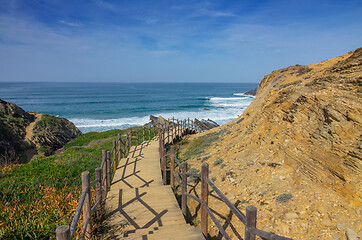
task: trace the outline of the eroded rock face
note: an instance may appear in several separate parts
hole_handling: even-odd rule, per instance
[[[12,103],[0,100],[0,166],[4,163],[19,162],[26,162],[27,158],[27,154],[29,151],[35,154],[37,150],[41,153],[47,155],[51,154],[56,150],[62,147],[66,143],[80,135],[82,133],[71,122],[66,119],[43,114],[32,113],[24,111],[24,110]],[[35,117],[40,115],[40,120]],[[31,135],[31,139],[26,139]]]
[[[24,110],[12,103],[7,102],[0,99],[0,163],[6,162],[9,163],[19,159],[19,153],[30,145],[23,141],[26,134],[25,128],[35,119],[33,115],[24,111]]]
[[[45,114],[43,114],[41,120],[36,123],[33,129],[33,141],[43,149],[45,155],[49,155],[58,149],[63,147],[67,143],[81,134],[80,129],[76,128],[74,124],[68,120],[64,118],[57,117]]]
[[[275,71],[263,78],[258,87],[258,95],[242,116],[244,120],[238,124],[237,120],[230,124],[235,130],[231,140],[235,143],[232,148],[237,149],[240,155],[253,159],[263,158],[281,161],[292,167],[300,174],[326,187],[331,187],[343,197],[357,205],[361,205],[360,184],[361,163],[362,155],[361,143],[362,123],[362,106],[361,102],[362,78],[362,48],[350,53],[321,63],[305,66],[298,65]],[[261,151],[251,151],[254,149],[264,149]]]
[[[235,196],[234,201],[242,211],[248,204],[258,207],[258,226],[262,229],[297,239],[332,239],[334,235],[344,235],[343,230],[336,229],[336,224],[340,223],[357,232],[361,231],[361,170],[362,148],[361,144],[362,124],[362,106],[361,102],[362,84],[362,47],[345,55],[316,64],[302,66],[298,65],[274,71],[262,79],[258,87],[256,98],[239,118],[225,125],[191,137],[181,150],[181,158],[186,159],[193,168],[199,169],[201,162],[208,162],[210,166],[210,177],[221,190],[229,196]],[[215,140],[202,149],[198,148],[198,154],[188,157],[193,145],[201,138],[207,136],[218,136]],[[281,203],[278,199],[289,194],[292,198]],[[218,207],[222,205],[211,198],[210,203]],[[222,158],[223,167],[214,163]],[[235,220],[234,227],[238,230],[239,224]],[[221,211],[229,211],[220,207]]]

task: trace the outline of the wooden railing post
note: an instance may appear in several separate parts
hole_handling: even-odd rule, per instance
[[[257,208],[254,206],[250,205],[246,207],[246,219],[245,232],[244,239],[247,240],[255,240],[255,235],[250,232],[250,228],[256,228],[257,216]]]
[[[162,135],[163,141],[163,145],[167,144],[166,143],[165,138],[166,140],[165,135],[166,135],[165,132],[165,126],[162,126]]]
[[[139,143],[139,132],[138,128],[136,132],[137,138],[137,144],[136,144],[138,147]]]
[[[63,225],[58,227],[57,226],[56,233],[56,240],[70,240],[70,227],[67,225]]]
[[[181,138],[184,134],[185,123],[184,120],[181,120]]]
[[[170,136],[170,128],[171,127],[167,126],[167,143],[170,144],[170,138],[169,140]]]
[[[162,147],[161,149],[162,145],[162,142],[161,133],[158,133],[159,141],[159,150],[160,158],[162,158]]]
[[[187,163],[185,162],[182,163],[181,175],[182,179],[181,180],[182,185],[181,188],[182,192],[181,201],[181,209],[184,216],[186,217],[187,211],[187,195],[186,197],[187,189],[187,174],[186,176],[187,168]]]
[[[104,186],[103,184],[104,189],[102,190],[103,192],[103,199],[106,199],[107,192],[108,188],[107,181],[107,154],[106,150],[102,150],[102,162],[104,161],[103,169],[103,173],[102,180],[102,182],[104,177],[105,177]]]
[[[171,155],[170,170],[171,168],[170,173],[170,184],[172,189],[175,190],[175,176],[174,178],[175,166],[174,151],[174,147],[172,144],[170,148]]]
[[[188,132],[190,129],[190,118],[188,118]]]
[[[128,139],[129,143],[128,141],[128,152],[129,152],[131,148],[133,143],[132,144],[133,133],[131,132]]]
[[[97,213],[99,217],[101,214],[101,206],[102,196],[101,181],[102,183],[101,174],[101,168],[96,168],[95,170],[96,180],[97,178],[96,191],[96,202],[99,202],[97,208]]]
[[[166,185],[167,183],[167,173],[166,175],[167,169],[166,154],[166,150],[164,146],[162,146],[162,152],[163,150],[162,158],[163,178],[163,184]]]
[[[171,131],[171,143],[173,144],[174,143],[175,135],[175,126],[173,123]]]
[[[145,132],[145,126],[142,127],[143,135],[143,140],[144,142],[146,137]]]
[[[127,144],[128,150],[128,154],[130,150],[131,150],[132,144],[132,135],[133,135],[131,131],[128,136],[128,146]]]
[[[183,128],[182,135],[186,134],[185,133],[186,127],[186,119],[184,119],[183,122]]]
[[[125,141],[125,152],[128,156],[129,150],[129,146],[128,148],[129,142],[129,134],[127,133]]]
[[[116,161],[116,141],[113,141],[113,160],[112,158],[113,164],[113,173],[115,173],[116,169],[116,164],[117,166]]]
[[[133,142],[132,144],[133,140],[133,130],[134,129],[130,128],[130,146],[132,146]]]
[[[183,124],[184,122],[185,121],[181,120],[181,133],[180,134],[182,138],[183,132]]]
[[[89,171],[85,171],[83,172],[82,173],[82,192],[86,191],[86,196],[83,207],[83,218],[84,224],[89,218],[89,221],[86,227],[86,231],[85,234],[84,239],[90,239],[91,237],[91,230],[92,232],[91,225],[91,205],[90,186],[90,175]]]
[[[208,215],[205,206],[209,205],[208,204],[208,184],[206,180],[207,177],[208,179],[209,171],[209,167],[208,163],[202,163],[201,168],[201,229],[205,237],[208,233]]]
[[[111,168],[110,164],[111,165],[110,161],[111,155],[110,151],[107,151],[107,186],[110,187],[111,181]],[[107,190],[108,192],[108,187]]]
[[[151,140],[151,126],[148,127],[149,136],[148,140]]]
[[[179,120],[177,120],[177,128],[176,135],[179,136],[179,128],[180,124],[179,126]]]
[[[121,133],[119,133],[118,136],[118,165],[120,161],[122,157],[121,155],[122,153],[121,141],[122,143],[121,137]]]
[[[122,140],[122,142],[123,148],[122,146],[123,150],[123,158],[127,157],[126,156],[126,139]]]

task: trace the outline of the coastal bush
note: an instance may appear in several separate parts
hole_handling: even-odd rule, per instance
[[[283,193],[279,195],[278,195],[276,199],[276,200],[278,203],[282,203],[286,202],[290,199],[292,198],[292,194],[290,193]]]
[[[81,192],[81,173],[86,170],[90,171],[91,175],[91,181],[95,179],[94,173],[96,168],[100,166],[101,162],[101,150],[106,149],[110,150],[115,139],[119,133],[125,134],[126,130],[112,130],[107,132],[97,133],[88,133],[81,136],[66,145],[64,152],[59,154],[47,157],[39,156],[35,156],[32,161],[27,164],[21,165],[11,165],[2,169],[0,173],[0,239],[55,239],[55,231],[58,226],[63,225],[69,225],[73,217]],[[95,145],[91,143],[98,141]]]
[[[216,166],[222,163],[224,161],[222,159],[218,159],[214,161],[214,165]]]
[[[208,146],[213,143],[220,140],[220,133],[216,132],[217,133],[210,133],[198,138],[194,140],[193,139],[192,147],[191,147],[184,153],[183,157],[184,157],[187,159],[191,158],[193,156],[197,156],[201,155]]]
[[[210,158],[210,156],[207,156],[202,158],[202,162],[203,162]]]

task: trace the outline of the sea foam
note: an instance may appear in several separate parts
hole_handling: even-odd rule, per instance
[[[209,97],[205,99],[205,107],[197,109],[196,111],[183,111],[161,112],[155,112],[150,115],[161,116],[165,118],[186,119],[188,118],[193,119],[195,118],[200,119],[210,119],[221,125],[226,123],[238,117],[252,101],[254,97],[250,96],[245,96],[241,97]],[[142,126],[150,121],[149,115],[145,115],[138,117],[128,117],[122,118],[102,119],[80,118],[69,119],[83,132],[96,131],[103,131],[118,128],[125,128],[138,126]]]

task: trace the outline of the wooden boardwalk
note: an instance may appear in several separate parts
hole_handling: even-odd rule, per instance
[[[105,233],[102,239],[134,239],[151,240],[174,239],[193,240],[204,239],[200,229],[188,225],[185,220],[170,186],[163,184],[161,173],[158,138],[153,140],[144,142],[140,145],[132,147],[129,156],[121,160],[117,169],[107,196],[105,207]]]

